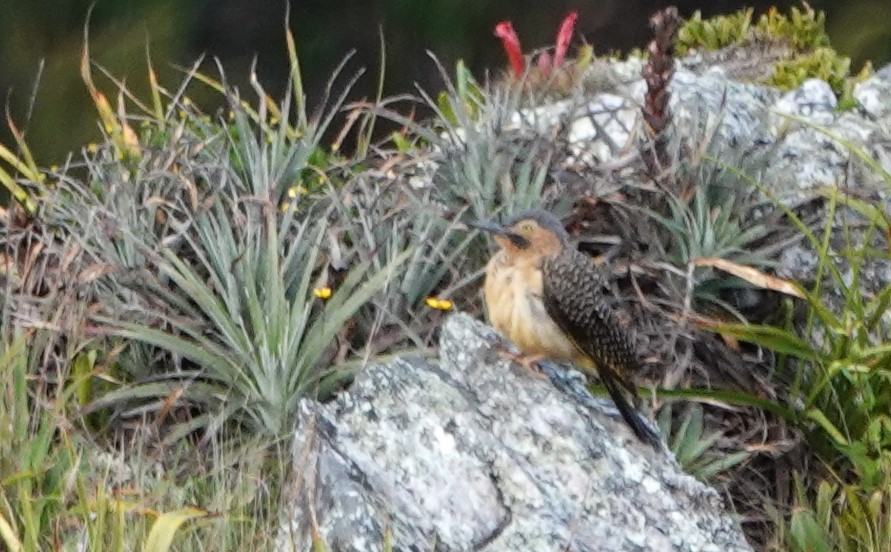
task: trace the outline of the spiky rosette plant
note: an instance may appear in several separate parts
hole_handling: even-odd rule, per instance
[[[94,393],[85,413],[108,409],[123,417],[153,415],[157,422],[174,420],[167,438],[174,439],[203,428],[210,434],[234,421],[254,435],[279,438],[292,426],[299,399],[326,395],[342,384],[360,364],[344,365],[352,347],[344,328],[386,285],[415,243],[389,250],[385,261],[364,251],[350,258],[335,286],[327,278],[331,262],[330,224],[334,206],[317,200],[347,180],[356,161],[327,154],[320,141],[343,102],[343,94],[313,114],[306,111],[296,55],[288,33],[293,75],[292,87],[282,102],[273,102],[253,77],[259,100],[254,106],[222,83],[192,70],[186,84],[173,93],[154,83],[151,105],[140,104],[119,82],[122,107],[130,97],[135,111],[113,110],[92,79],[87,58],[82,72],[97,106],[107,140],[84,150],[83,162],[72,163],[52,175],[52,184],[44,192],[38,220],[48,272],[68,270],[70,290],[80,298],[81,336],[85,331],[102,350],[99,361],[112,390]],[[205,114],[184,95],[194,78],[225,93],[230,108],[214,118]],[[66,299],[60,296],[45,305],[47,313]]]

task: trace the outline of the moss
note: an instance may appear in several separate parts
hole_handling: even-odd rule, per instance
[[[816,11],[805,4],[801,9],[793,7],[788,14],[781,13],[774,7],[753,23],[753,9],[745,9],[729,15],[723,15],[704,20],[698,10],[680,29],[676,46],[678,53],[683,54],[693,49],[712,51],[730,47],[757,44],[780,47],[784,46],[790,50],[787,57],[776,63],[773,74],[764,81],[783,90],[793,90],[810,78],[818,78],[827,82],[839,98],[839,108],[849,108],[856,104],[851,99],[852,86],[872,74],[869,64],[855,77],[850,74],[851,59],[837,53],[831,46],[825,27],[825,13]]]
[[[730,15],[721,15],[704,21],[700,11],[696,11],[693,15],[679,30],[675,48],[678,53],[682,55],[692,49],[699,48],[707,50],[716,50],[744,43],[748,38],[752,20],[753,10],[749,8]]]
[[[803,52],[822,47],[829,47],[830,41],[825,29],[825,15],[822,11],[818,12],[806,5],[803,11],[793,6],[788,16],[779,12],[776,8],[772,8],[765,14],[760,17],[753,30],[756,39],[769,42],[775,41],[788,43],[797,52]]]
[[[803,10],[793,7],[788,16],[773,8],[759,18],[757,23],[753,23],[753,10],[748,8],[729,15],[722,15],[703,20],[701,12],[697,11],[679,30],[676,50],[682,54],[696,48],[712,51],[736,45],[743,45],[756,42],[788,44],[796,53],[809,51],[817,48],[829,46],[829,39],[825,29],[825,14],[805,6]]]
[[[783,90],[791,90],[797,88],[805,80],[811,78],[818,78],[828,83],[837,96],[843,93],[850,69],[850,59],[839,55],[829,47],[820,47],[809,53],[800,54],[792,58],[780,61],[776,65],[774,72],[765,82]]]

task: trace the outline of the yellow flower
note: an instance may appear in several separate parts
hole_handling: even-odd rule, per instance
[[[91,153],[95,154],[98,150],[99,148],[97,144],[95,143],[89,143],[87,146],[87,150]]]
[[[235,113],[233,110],[229,110],[228,113],[228,119],[231,121],[235,119]]]
[[[282,212],[286,212],[290,207],[291,206],[289,202],[282,202],[280,209]]]
[[[298,194],[306,195],[308,191],[304,186],[300,185],[296,185],[288,189],[287,194],[289,198],[296,198]]]
[[[319,298],[325,300],[331,297],[332,291],[330,287],[320,287],[313,290],[314,295]]]
[[[447,311],[452,309],[454,305],[452,301],[444,299],[440,299],[433,297],[427,297],[426,302],[427,306],[434,309]]]

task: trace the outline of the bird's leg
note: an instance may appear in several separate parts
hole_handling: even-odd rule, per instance
[[[519,364],[524,368],[534,377],[541,379],[546,377],[541,368],[539,362],[547,358],[545,355],[535,354],[537,355],[525,355],[505,348],[499,351],[499,355],[511,361]]]
[[[519,364],[529,372],[534,377],[542,379],[547,377],[544,373],[539,363],[543,360],[548,359],[547,355],[537,354],[530,355],[522,353],[515,345],[499,334],[493,332],[490,337],[489,341],[500,357]]]

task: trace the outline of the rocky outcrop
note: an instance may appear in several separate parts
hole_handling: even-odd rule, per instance
[[[746,183],[736,194],[751,193],[763,202],[765,212],[783,205],[811,222],[815,235],[822,236],[828,222],[832,224],[829,255],[848,285],[856,281],[862,295],[872,298],[891,282],[891,262],[876,258],[867,258],[856,276],[844,251],[865,246],[880,251],[887,248],[886,223],[876,232],[872,221],[855,207],[846,205],[845,198],[884,206],[884,218],[891,220],[891,87],[891,64],[853,87],[849,105],[842,108],[827,81],[808,79],[799,88],[785,93],[767,84],[737,81],[723,65],[708,65],[696,56],[681,59],[669,86],[672,120],[669,130],[673,134],[677,152],[676,166],[690,166],[692,157],[707,155],[759,184],[760,190]],[[602,91],[520,112],[514,117],[514,125],[529,125],[544,133],[555,128],[567,128],[568,165],[579,165],[608,173],[607,182],[635,181],[627,163],[621,163],[636,139],[646,86],[640,75],[642,60],[632,58],[600,65],[601,81],[611,83]],[[777,255],[777,275],[810,285],[820,261],[813,245],[802,239],[783,248]],[[845,303],[836,281],[825,290],[829,304],[840,306]],[[832,213],[825,209],[826,197],[835,193],[839,203]]]
[[[493,331],[463,314],[451,316],[441,329],[439,358],[406,357],[367,367],[348,390],[326,405],[306,400],[302,405],[294,454],[298,481],[279,537],[279,551],[310,551],[314,534],[332,551],[353,551],[394,550],[573,551],[632,551],[637,550],[708,551],[749,550],[746,541],[716,492],[682,472],[668,450],[657,451],[637,441],[608,403],[589,396],[580,373],[545,364],[546,378],[538,377],[499,356]]]

